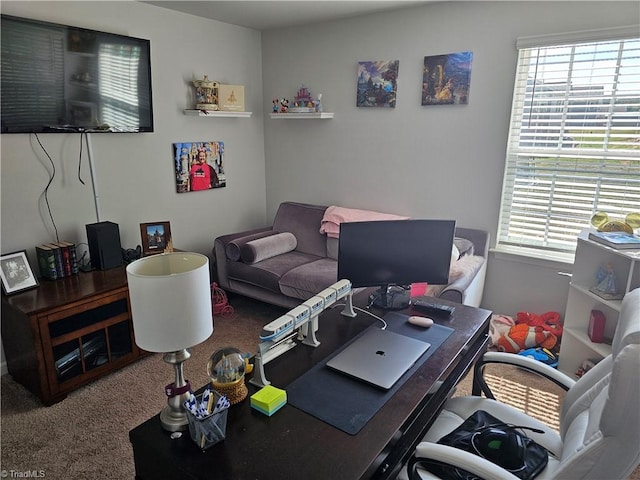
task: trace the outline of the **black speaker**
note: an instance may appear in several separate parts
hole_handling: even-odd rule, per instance
[[[86,225],[87,237],[91,262],[93,267],[97,269],[104,270],[121,266],[123,262],[119,230],[118,224],[106,221]]]

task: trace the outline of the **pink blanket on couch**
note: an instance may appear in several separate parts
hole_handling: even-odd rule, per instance
[[[411,218],[409,217],[364,210],[354,209],[336,206],[329,206],[326,210],[321,222],[320,233],[326,233],[328,237],[335,238],[339,238],[339,233],[340,223],[345,222],[367,221],[390,220],[405,220]]]

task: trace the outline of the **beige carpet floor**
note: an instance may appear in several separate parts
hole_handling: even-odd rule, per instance
[[[69,394],[66,399],[50,407],[45,407],[29,392],[7,375],[3,376],[0,383],[0,479],[5,471],[8,478],[26,477],[25,472],[36,473],[47,479],[106,480],[134,479],[134,462],[127,432],[158,412],[166,402],[162,387],[172,380],[170,367],[163,362],[161,355],[155,354]],[[284,310],[240,297],[229,297],[237,313],[231,318],[216,318],[214,335],[204,343],[191,349],[192,357],[184,364],[185,375],[195,387],[207,383],[206,363],[210,355],[219,347],[234,346],[245,352],[255,352],[261,327],[281,314]],[[517,371],[496,370],[491,365],[488,370],[491,385],[498,398],[548,422],[557,425],[562,394],[556,387],[541,384],[537,378]],[[458,387],[457,395],[470,393],[471,383],[469,375]],[[640,479],[636,472],[632,479]]]

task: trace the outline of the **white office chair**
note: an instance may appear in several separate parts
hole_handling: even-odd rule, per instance
[[[435,460],[459,467],[485,479],[518,479],[513,474],[474,454],[435,442],[453,430],[477,410],[484,410],[507,423],[538,428],[546,433],[540,434],[526,430],[526,434],[549,451],[549,463],[535,479],[624,479],[640,464],[640,287],[625,295],[612,345],[612,352],[577,381],[538,361],[518,355],[488,351],[476,369],[477,378],[481,377],[484,365],[488,363],[508,363],[545,376],[567,390],[561,413],[559,434],[541,422],[494,399],[483,379],[479,383],[487,398],[472,396],[451,398],[445,405],[444,409],[416,449],[415,456]],[[425,470],[417,469],[422,479],[438,478]],[[397,478],[409,479],[405,466]]]

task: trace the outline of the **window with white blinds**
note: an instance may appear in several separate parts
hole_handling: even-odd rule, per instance
[[[505,246],[512,250],[535,251],[549,255],[575,252],[577,233],[590,226],[591,216],[598,211],[605,211],[610,218],[623,219],[629,212],[640,212],[640,39],[636,27],[634,33],[610,38],[600,38],[596,41],[583,41],[556,39],[552,42],[523,42],[519,45],[519,55],[515,83],[498,233],[498,248]],[[526,46],[522,43],[540,43]]]
[[[18,25],[8,22],[3,24],[1,35],[1,87],[3,91],[1,108],[3,112],[3,119],[10,119],[10,124],[1,126],[10,130],[21,129],[40,128],[44,125],[57,125],[65,118],[64,85],[64,33],[63,29],[42,28],[37,25],[22,24]],[[15,99],[22,99],[18,103]]]
[[[101,116],[101,122],[110,125],[117,125],[134,129],[140,125],[139,104],[139,97],[141,89],[139,85],[141,58],[141,49],[137,46],[130,45],[124,42],[119,44],[109,43],[101,43],[99,49],[100,92],[102,109]]]

